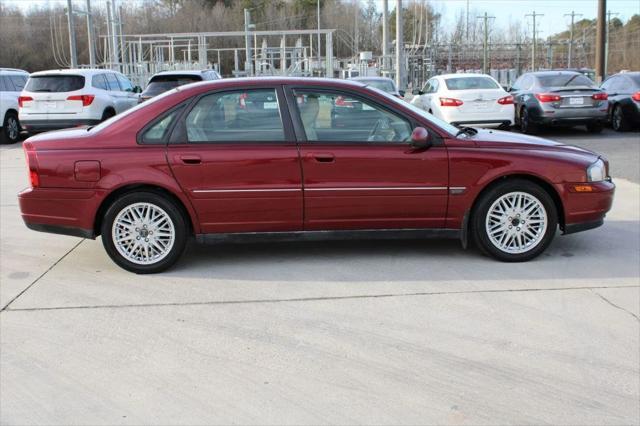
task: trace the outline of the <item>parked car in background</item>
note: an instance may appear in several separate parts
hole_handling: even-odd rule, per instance
[[[629,130],[640,127],[640,72],[626,72],[613,75],[609,77],[601,84],[600,88],[606,92],[608,96],[608,116],[613,129],[620,132]]]
[[[222,78],[218,72],[214,70],[200,70],[196,71],[187,70],[183,71],[163,71],[156,74],[151,77],[145,89],[140,96],[140,103],[176,87],[200,81],[215,80]]]
[[[80,126],[97,124],[136,105],[140,91],[139,87],[134,87],[128,78],[122,74],[114,71],[101,69],[70,69],[68,70],[55,70],[38,72],[31,74],[27,83],[19,98],[19,118],[24,128],[30,133]]]
[[[28,72],[18,69],[0,68],[0,143],[14,143],[19,140],[21,128],[18,115],[18,100],[20,93],[25,85],[29,76]]]
[[[535,134],[541,126],[566,126],[585,125],[588,131],[594,133],[600,132],[607,119],[607,94],[596,86],[594,82],[581,73],[570,71],[542,71],[525,73],[516,80],[510,89],[515,105],[516,121],[523,133]]]
[[[426,82],[422,90],[416,91],[411,103],[425,110],[440,119],[457,126],[473,126],[509,128],[513,123],[514,116],[513,97],[502,88],[493,77],[483,74],[448,74],[433,77]]]
[[[405,93],[398,90],[395,83],[391,78],[383,77],[354,77],[349,79],[351,80],[357,81],[362,83],[379,89],[399,98],[403,98]]]
[[[161,272],[178,260],[189,237],[206,242],[269,238],[297,239],[348,238],[446,237],[475,242],[484,252],[502,261],[527,261],[542,253],[553,239],[558,227],[566,234],[600,226],[612,203],[615,187],[609,176],[608,161],[591,151],[525,135],[468,128],[459,129],[383,91],[353,81],[286,77],[274,78],[229,79],[192,85],[156,97],[92,129],[74,129],[35,136],[24,142],[31,186],[18,195],[23,220],[30,229],[94,238],[100,234],[107,253],[122,268],[139,273]],[[359,102],[369,118],[366,129],[350,121],[338,127],[328,117],[338,97],[348,103]]]

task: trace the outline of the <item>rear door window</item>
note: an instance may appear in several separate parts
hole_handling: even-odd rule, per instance
[[[256,89],[252,90],[215,93],[203,96],[190,111],[186,118],[185,123],[188,142],[194,143],[225,142],[254,142],[285,141],[285,133],[275,89]]]
[[[104,74],[99,74],[92,77],[92,86],[99,89],[105,90],[109,90]]]
[[[114,91],[120,91],[121,89],[118,83],[118,81],[115,74],[111,73],[106,73],[105,76],[109,90]]]
[[[30,77],[25,88],[27,91],[34,92],[69,92],[82,89],[85,85],[85,77],[78,75],[39,75]]]

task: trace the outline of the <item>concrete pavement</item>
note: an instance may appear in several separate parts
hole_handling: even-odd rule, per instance
[[[0,424],[9,424],[459,424],[640,424],[640,186],[632,176],[633,164],[612,165],[630,171],[619,180],[615,206],[601,229],[557,238],[544,256],[530,263],[500,264],[452,241],[388,241],[192,246],[175,268],[159,276],[135,276],[116,267],[106,256],[100,242],[27,231],[19,218],[14,194],[27,183],[21,148],[4,146],[1,151],[0,303],[9,307],[0,313]],[[634,159],[615,150],[608,157]]]

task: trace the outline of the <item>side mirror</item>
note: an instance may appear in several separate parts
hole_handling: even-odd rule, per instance
[[[416,127],[413,131],[411,135],[411,144],[412,148],[417,149],[428,149],[431,145],[431,141],[429,132],[423,127]]]
[[[134,93],[142,93],[142,90],[140,86],[135,86],[133,90]]]
[[[399,90],[398,92],[401,97],[404,97],[406,93],[405,90]]]

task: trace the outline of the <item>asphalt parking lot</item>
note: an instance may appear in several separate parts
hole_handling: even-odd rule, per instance
[[[618,193],[604,226],[585,233],[557,237],[548,251],[532,263],[500,264],[452,241],[374,241],[201,246],[191,245],[183,259],[167,273],[143,277],[120,270],[105,254],[101,242],[28,231],[20,219],[16,193],[28,184],[21,145],[3,146],[0,152],[0,424],[6,424],[411,424],[587,424],[636,425],[640,423],[640,133],[590,135],[581,130],[551,130],[542,135],[599,151],[609,158]]]

